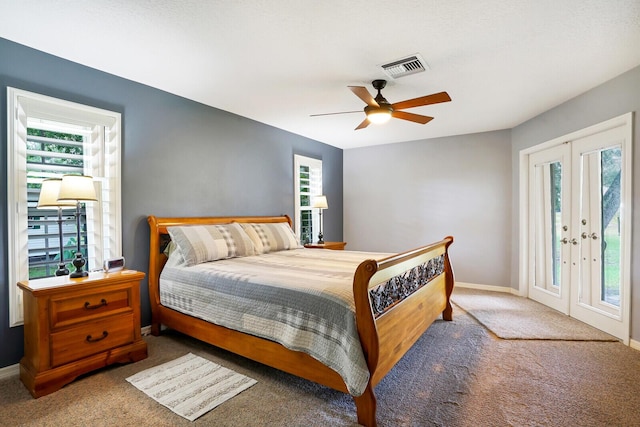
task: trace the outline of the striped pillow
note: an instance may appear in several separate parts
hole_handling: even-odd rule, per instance
[[[190,266],[205,262],[236,257],[255,255],[256,251],[251,239],[237,223],[230,224],[208,225],[174,226],[166,228],[172,240],[178,247],[187,265]]]
[[[276,251],[294,249],[301,247],[293,231],[288,223],[282,222],[277,223],[241,223],[242,227],[253,243],[257,254],[267,253]]]

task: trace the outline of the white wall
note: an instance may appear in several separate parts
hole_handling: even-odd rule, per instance
[[[453,235],[455,240],[450,250],[452,262],[457,281],[496,286],[510,287],[512,185],[510,131],[499,131],[345,150],[343,159],[344,207],[344,238],[348,242],[347,249],[388,252],[397,252],[414,248]],[[375,127],[365,130],[375,132]]]

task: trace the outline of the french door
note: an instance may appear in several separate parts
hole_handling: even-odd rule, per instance
[[[571,146],[567,143],[533,153],[529,157],[529,242],[530,246],[529,275],[529,297],[566,314],[569,314],[570,276],[570,251],[567,245],[571,238],[569,230],[571,223],[571,208],[570,204],[571,182]]]
[[[629,336],[630,244],[631,194],[630,190],[631,154],[630,119],[620,125],[616,122],[609,122],[572,134],[570,139],[528,153],[527,224],[527,245],[526,278],[529,297],[628,342]]]

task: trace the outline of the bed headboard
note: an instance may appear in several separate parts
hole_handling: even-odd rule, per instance
[[[152,307],[159,304],[159,276],[167,260],[164,250],[170,241],[167,228],[171,226],[216,224],[223,224],[235,222],[250,223],[271,223],[286,222],[292,227],[292,222],[290,217],[286,215],[278,216],[250,216],[226,217],[157,217],[152,215],[147,217],[150,228],[150,246],[148,279],[149,295],[152,300]]]

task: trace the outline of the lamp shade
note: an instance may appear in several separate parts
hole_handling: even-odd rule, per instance
[[[58,201],[74,201],[78,202],[83,201],[97,201],[93,177],[81,175],[64,175],[61,182],[59,195],[58,196]]]
[[[40,209],[61,208],[62,209],[75,207],[77,202],[70,200],[66,201],[58,200],[59,193],[62,179],[58,178],[50,178],[42,181],[37,208]]]
[[[312,208],[327,209],[328,205],[326,196],[322,195],[315,197],[313,203]]]

